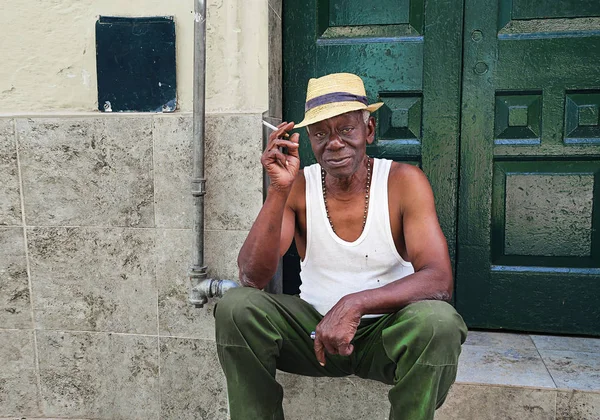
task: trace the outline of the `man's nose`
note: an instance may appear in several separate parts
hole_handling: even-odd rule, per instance
[[[340,137],[337,133],[332,133],[334,134],[331,134],[327,143],[327,149],[334,150],[340,149],[340,148],[344,147],[344,143]]]

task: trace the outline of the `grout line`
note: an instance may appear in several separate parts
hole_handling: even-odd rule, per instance
[[[539,356],[545,368],[551,379],[554,384],[555,388],[558,389],[558,387],[554,378],[547,366],[545,361],[541,354],[535,341],[531,335],[529,335],[529,336],[535,347],[535,349]]]
[[[193,110],[187,110],[183,111],[178,111],[171,113],[133,113],[126,112],[120,113],[110,113],[87,111],[65,112],[40,112],[36,113],[18,112],[8,113],[4,112],[0,112],[0,119],[24,118],[37,119],[80,118],[123,118],[127,119],[136,118],[162,118],[162,119],[193,116]],[[224,109],[207,110],[205,115],[209,116],[261,115],[264,111],[263,107],[255,110],[251,109],[240,110]]]
[[[26,268],[28,282],[31,324],[33,331],[34,359],[34,363],[37,387],[37,393],[38,403],[41,404],[41,382],[39,364],[39,354],[37,342],[37,335],[35,329],[36,328],[33,300],[33,292],[30,259],[28,249],[28,243],[24,196],[23,181],[20,158],[17,125],[17,118],[13,119],[13,124],[15,147],[20,194],[20,199],[22,218],[23,242],[25,254]],[[42,408],[38,405],[38,410]]]
[[[161,342],[160,338],[159,293],[159,288],[157,271],[157,241],[158,237],[157,230],[157,205],[158,201],[157,199],[156,176],[157,171],[156,164],[156,117],[152,117],[152,162],[153,192],[152,201],[153,199],[154,227],[154,250],[153,254],[154,272],[154,277],[156,312],[156,324],[157,360],[157,389],[158,401],[157,420],[160,420],[162,408],[161,373],[161,359],[160,348]]]
[[[281,16],[278,14],[270,3],[270,1],[267,1],[269,8],[277,17],[280,21],[282,20]]]
[[[180,335],[155,335],[151,334],[129,333],[106,331],[77,330],[63,329],[39,328],[37,329],[33,329],[33,331],[46,332],[73,333],[107,334],[111,335],[155,338],[159,337],[163,338],[174,339],[199,340],[209,342],[215,342],[214,338],[195,337]],[[0,327],[0,331],[32,331],[32,329],[5,328]]]
[[[28,225],[27,228],[76,228],[99,229],[119,229],[142,230],[156,230],[179,231],[190,231],[194,229],[192,227],[186,228],[155,227],[142,227],[120,226],[87,225]],[[205,231],[216,232],[249,232],[250,228],[246,229],[205,229]],[[10,225],[5,227],[11,227]]]
[[[159,229],[172,230],[179,230],[183,231],[187,230],[191,230],[191,228],[166,228],[144,227],[120,226],[119,225],[115,226],[91,225],[28,225],[29,228],[74,228],[97,229],[118,229],[141,230],[155,230]]]
[[[152,118],[152,134],[151,138],[152,152],[151,157],[152,179],[152,187],[153,185],[152,199],[153,215],[154,227],[152,228],[156,229],[158,225],[157,220],[157,210],[156,181],[156,161],[155,156],[156,152],[155,141],[156,122],[155,118]]]
[[[25,212],[24,194],[23,187],[23,180],[21,170],[20,158],[18,140],[16,119],[13,119],[13,129],[17,168],[19,187],[21,217],[23,232],[23,241],[26,263],[26,269],[28,281],[31,323],[32,329],[35,329],[35,325],[33,309],[32,288],[30,265],[28,251],[27,234]]]
[[[37,328],[33,331],[46,332],[71,333],[79,333],[102,334],[116,335],[123,336],[128,336],[143,337],[154,338],[158,335],[145,334],[133,333],[127,333],[108,331],[102,331],[80,330],[64,329],[41,328]],[[13,329],[0,328],[0,331],[21,331],[24,329]]]
[[[153,197],[154,223],[155,227],[151,229],[155,232],[154,239],[154,250],[153,254],[154,274],[155,299],[156,309],[156,333],[158,338],[160,331],[159,304],[159,288],[157,272],[157,227],[157,215],[156,206],[157,202],[156,198],[156,194],[155,157],[155,131],[156,127],[154,117],[152,123],[152,158],[153,180]]]
[[[34,329],[26,328],[0,328],[0,332],[17,332],[30,331],[34,331]],[[0,419],[3,419],[1,416]]]
[[[0,420],[73,420],[74,418],[73,417],[53,416],[50,418],[46,417],[48,416],[40,417],[37,416],[33,417],[29,416],[25,417],[19,417],[13,416],[11,417],[0,417]],[[85,419],[80,419],[79,417],[81,416],[78,416],[77,420],[101,420],[103,419],[99,417],[85,416]]]
[[[160,338],[176,339],[193,340],[199,340],[207,342],[215,342],[215,338],[207,338],[195,337],[183,336],[171,335],[165,336],[167,335],[161,335]]]
[[[161,338],[159,334],[157,337],[157,355],[158,377],[157,384],[158,390],[157,388],[158,400],[158,408],[157,419],[159,420],[161,419],[162,405],[162,400],[161,377],[161,354],[160,350],[161,344]]]

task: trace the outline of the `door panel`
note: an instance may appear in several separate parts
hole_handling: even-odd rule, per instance
[[[303,119],[306,86],[309,78],[336,72],[353,72],[363,77],[369,102],[383,101],[385,105],[375,114],[377,121],[376,142],[368,147],[368,153],[372,156],[419,164],[428,176],[433,187],[442,228],[447,238],[452,258],[455,254],[457,169],[458,151],[460,80],[462,45],[462,0],[439,2],[426,2],[422,0],[386,0],[374,3],[344,0],[289,1],[283,4],[284,48],[284,119],[298,121]],[[300,152],[303,165],[312,164],[314,159],[305,130],[300,130],[301,138]]]
[[[457,307],[470,326],[550,332],[600,334],[600,140],[599,110],[600,106],[600,2],[584,0],[528,2],[521,0],[466,0],[459,206],[459,249],[456,298]]]

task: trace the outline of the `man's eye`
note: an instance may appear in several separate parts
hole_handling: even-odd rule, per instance
[[[323,132],[319,132],[315,134],[316,139],[317,138],[320,139],[324,138],[325,134]]]
[[[342,134],[346,134],[352,131],[352,127],[347,127],[345,128],[344,128],[340,130]]]

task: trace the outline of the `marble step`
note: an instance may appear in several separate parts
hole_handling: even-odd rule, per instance
[[[436,414],[435,420],[600,420],[600,339],[471,331],[462,351],[457,379],[444,405]],[[278,372],[278,379],[284,386],[284,408],[287,420],[301,419],[322,420],[354,419],[377,420],[387,420],[389,412],[387,397],[388,386],[356,377],[338,378],[308,378]]]

